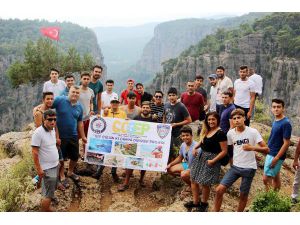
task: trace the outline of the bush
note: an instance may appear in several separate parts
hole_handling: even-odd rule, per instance
[[[267,192],[263,192],[257,196],[255,198],[252,204],[251,209],[252,211],[257,212],[290,212],[291,208],[291,203],[289,198],[285,196],[280,195],[279,193],[273,190],[271,190]]]
[[[272,118],[269,111],[269,107],[260,100],[257,99],[255,102],[255,106],[254,121],[258,123],[264,124],[270,126],[272,125]]]
[[[1,175],[0,180],[0,212],[6,212],[19,211],[27,200],[28,198],[28,194],[34,190],[34,186],[32,182],[33,168],[33,161],[30,153],[26,153],[21,161],[12,167],[8,172]]]

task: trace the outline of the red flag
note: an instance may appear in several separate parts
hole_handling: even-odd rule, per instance
[[[57,40],[58,42],[59,38],[59,32],[60,28],[58,27],[44,27],[40,29],[40,32],[45,36],[49,37],[50,39]]]

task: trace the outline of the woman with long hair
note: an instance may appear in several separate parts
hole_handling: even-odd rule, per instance
[[[185,203],[185,207],[189,209],[196,208],[194,211],[205,212],[208,210],[208,200],[210,192],[211,186],[219,183],[219,178],[221,166],[220,161],[227,153],[227,138],[225,133],[219,127],[220,123],[220,119],[219,115],[215,112],[209,112],[206,117],[201,131],[199,143],[195,146],[193,150],[193,154],[197,156],[192,164],[191,171],[191,184],[193,197],[193,201]],[[201,203],[199,200],[199,184],[202,188]],[[202,150],[201,153],[197,155],[197,150],[200,146]]]

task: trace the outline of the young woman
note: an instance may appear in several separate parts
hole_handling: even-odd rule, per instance
[[[198,154],[192,164],[191,171],[191,184],[193,197],[193,201],[185,203],[185,207],[189,209],[196,207],[195,211],[204,212],[208,211],[208,200],[210,192],[211,185],[218,184],[221,165],[219,161],[227,154],[227,138],[225,133],[219,127],[220,123],[220,119],[219,115],[215,112],[209,112],[205,118],[204,127],[201,132],[200,136],[200,140],[198,144],[193,148],[193,154],[197,155],[197,150],[200,146],[202,150],[200,154]],[[201,202],[199,202],[199,184],[202,188]]]

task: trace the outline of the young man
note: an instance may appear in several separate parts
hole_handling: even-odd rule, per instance
[[[222,105],[222,93],[226,91],[228,91],[232,92],[233,90],[233,84],[231,79],[225,75],[225,68],[222,66],[218,66],[216,69],[216,73],[218,77],[217,86],[216,84],[217,90],[216,107],[216,112],[219,113],[220,106]]]
[[[45,212],[49,212],[53,211],[50,206],[51,200],[55,198],[54,195],[57,185],[58,169],[59,159],[58,150],[56,146],[56,138],[55,131],[56,119],[56,115],[55,111],[51,110],[46,110],[43,114],[43,125],[37,128],[33,133],[31,147],[32,145],[32,152],[34,164],[38,174],[39,180],[42,184],[42,192],[41,211]]]
[[[228,131],[233,128],[233,124],[231,118],[231,112],[236,108],[233,103],[232,105],[232,100],[233,94],[230,92],[224,92],[222,95],[222,99],[223,103],[220,108],[220,127],[226,135]]]
[[[62,95],[67,96],[68,96],[70,88],[75,84],[75,77],[71,74],[69,74],[65,76],[65,79],[66,87],[63,93],[62,94]]]
[[[162,91],[155,91],[154,100],[154,102],[151,102],[150,105],[153,120],[158,123],[162,123],[163,121],[164,104],[163,101],[163,95]]]
[[[81,74],[81,78],[80,95],[78,101],[81,105],[83,109],[83,118],[82,118],[84,129],[85,136],[87,136],[89,125],[89,121],[90,115],[94,115],[93,107],[93,103],[94,93],[92,89],[88,87],[91,78],[89,73],[88,72],[84,72]],[[83,154],[82,158],[84,158],[85,148],[85,144],[83,144]]]
[[[111,104],[110,101],[112,97],[118,98],[118,94],[114,92],[113,93],[114,81],[112,80],[107,80],[105,84],[106,86],[106,90],[102,92],[101,97],[102,103],[101,101],[101,106],[103,110],[106,108],[110,108]]]
[[[253,68],[249,68],[248,75],[247,75],[250,81],[251,80],[255,85],[255,90],[256,96],[260,95],[262,94],[263,84],[263,80],[261,76],[255,73],[255,69]]]
[[[135,92],[129,91],[131,92],[128,92],[126,100],[127,103],[128,104],[120,106],[121,110],[125,111],[126,114],[128,119],[134,119],[134,117],[140,114],[141,110],[141,108],[137,106],[136,107],[136,102],[137,96]]]
[[[133,120],[136,120],[148,122],[153,122],[152,116],[151,113],[150,102],[148,101],[144,101],[143,103],[142,101],[141,114],[134,117]],[[131,169],[126,169],[126,174],[125,179],[123,184],[119,186],[118,191],[124,191],[129,188],[129,184],[130,178],[133,172],[133,170]],[[141,187],[145,187],[144,181],[144,177],[146,172],[145,170],[141,170],[141,174],[140,178],[139,183]]]
[[[127,98],[128,100],[127,96],[129,92],[134,92],[136,94],[136,98],[135,105],[139,107],[141,104],[141,97],[139,93],[135,90],[134,89],[134,80],[132,79],[128,79],[127,82],[127,89],[123,90],[120,96],[120,103],[126,105],[128,104]]]
[[[149,93],[144,91],[144,87],[142,83],[137,83],[136,85],[136,89],[139,94],[141,97],[141,103],[145,101],[147,101],[152,102],[153,100],[153,96]]]
[[[235,80],[234,85],[234,101],[235,107],[244,110],[246,116],[245,125],[248,126],[250,125],[250,121],[252,114],[255,102],[255,84],[251,81],[249,80],[247,76],[248,72],[248,67],[246,66],[240,66],[239,73],[240,79]]]
[[[101,66],[97,65],[96,64],[93,68],[92,72],[91,81],[88,86],[90,88],[94,91],[94,96],[95,96],[93,100],[93,107],[94,113],[96,113],[100,114],[101,110],[101,94],[103,90],[103,86],[100,80],[103,70],[103,69]]]
[[[44,92],[43,95],[42,99],[43,103],[40,105],[36,106],[33,110],[33,115],[34,121],[36,128],[37,128],[42,125],[43,121],[43,114],[46,110],[51,109],[53,104],[54,98],[54,94],[51,92]]]
[[[217,91],[217,86],[218,76],[215,74],[210,74],[208,77],[211,86],[210,89],[209,99],[207,105],[205,109],[205,111],[210,110],[208,111],[212,112],[216,111],[216,107]]]
[[[275,120],[272,125],[272,130],[268,142],[268,147],[271,149],[265,160],[264,170],[263,181],[266,187],[268,191],[271,185],[274,190],[279,190],[281,186],[280,175],[280,170],[283,163],[286,157],[286,153],[289,147],[290,143],[292,128],[291,124],[288,118],[285,117],[284,112],[284,101],[280,99],[273,99],[272,101],[271,110],[275,118]]]
[[[203,76],[199,75],[196,75],[194,82],[195,80],[195,91],[199,93],[203,96],[205,105],[207,104],[207,94],[206,90],[202,87],[204,80]]]
[[[119,108],[120,104],[119,100],[117,96],[111,96],[110,102],[111,106],[104,109],[103,113],[103,117],[118,118],[122,119],[126,119],[127,117],[126,113],[122,110]],[[97,171],[92,175],[92,177],[98,180],[100,179],[103,173],[105,166],[101,165],[97,167]],[[118,183],[119,179],[118,175],[117,174],[117,169],[116,167],[112,167],[111,171],[112,177],[115,183]]]
[[[297,204],[299,202],[298,197],[299,197],[300,179],[300,161],[299,163],[300,157],[300,141],[299,139],[298,144],[295,153],[294,161],[293,164],[293,168],[294,168],[296,172],[295,171],[295,176],[293,184],[293,189],[291,197],[292,198],[291,200],[292,204]]]
[[[86,144],[87,140],[84,131],[82,119],[83,115],[83,109],[81,105],[78,101],[80,94],[80,87],[76,86],[71,86],[68,97],[64,96],[59,96],[54,100],[53,107],[56,111],[57,115],[57,125],[61,141],[61,148],[62,154],[64,159],[70,159],[68,171],[67,176],[71,178],[75,181],[79,181],[79,176],[74,173],[75,168],[79,157],[79,147],[78,132],[84,144]],[[63,184],[65,182],[62,180]]]
[[[237,209],[238,213],[243,211],[247,203],[249,192],[250,192],[251,184],[257,168],[257,165],[255,156],[255,152],[268,153],[269,150],[258,131],[256,129],[245,126],[245,114],[243,110],[239,109],[232,110],[231,117],[232,121],[235,128],[231,129],[227,134],[227,142],[228,146],[233,145],[233,164],[229,170],[224,176],[222,180],[216,189],[216,195],[214,205],[214,211],[220,211],[221,206],[224,194],[226,193],[227,189],[231,187],[233,183],[237,181],[240,177],[242,178],[240,188],[240,197],[239,204]]]
[[[66,87],[66,85],[64,81],[58,79],[59,75],[59,71],[57,69],[53,68],[50,71],[50,80],[45,82],[43,86],[43,92],[51,92],[54,94],[54,98],[56,98],[58,96],[62,95]]]
[[[178,97],[177,93],[177,89],[173,87],[171,87],[168,91],[168,98],[169,102],[166,103],[164,109],[164,113],[163,122],[166,123],[171,124],[172,128],[171,141],[170,149],[169,160],[170,161],[174,160],[177,157],[176,148],[180,149],[179,148],[181,144],[180,135],[180,130],[183,126],[188,124],[192,122],[191,116],[190,115],[187,109],[184,105],[183,103],[177,101]]]
[[[192,129],[187,125],[182,127],[180,131],[181,135],[180,136],[183,142],[180,148],[179,155],[177,158],[167,165],[167,172],[172,175],[180,175],[181,179],[190,186],[191,185],[190,176],[190,170],[194,157],[192,153],[192,151],[197,143],[196,141],[193,141],[193,136]]]
[[[195,91],[195,82],[193,81],[188,81],[186,85],[187,91],[181,94],[181,101],[186,107],[187,108],[193,122],[197,120],[199,120],[200,116],[204,109],[204,105],[205,105],[203,97],[200,93],[196,92]]]

